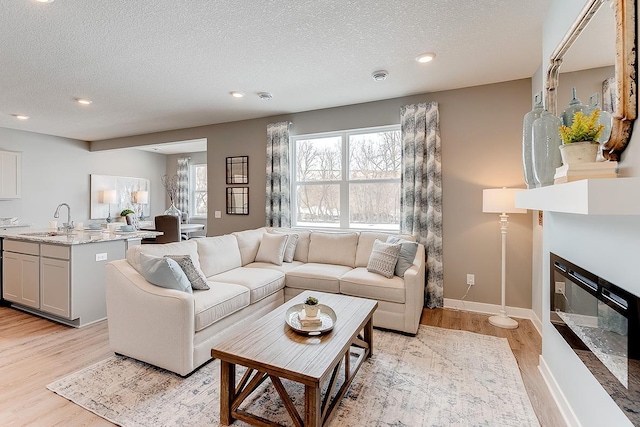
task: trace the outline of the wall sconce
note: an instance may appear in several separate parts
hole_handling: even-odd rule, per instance
[[[106,223],[111,223],[113,220],[110,213],[110,205],[117,202],[117,194],[116,190],[102,190],[100,196],[101,196],[99,201],[104,204],[108,204],[109,208],[108,215],[106,219]]]

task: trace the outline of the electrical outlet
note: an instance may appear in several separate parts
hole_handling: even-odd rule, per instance
[[[555,282],[555,293],[565,295],[565,282]]]
[[[95,255],[95,260],[98,261],[106,261],[107,259],[107,253],[99,253]]]
[[[475,285],[475,275],[473,274],[467,274],[467,285],[471,285],[469,286]]]

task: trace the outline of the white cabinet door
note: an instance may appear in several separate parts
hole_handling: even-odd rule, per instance
[[[66,318],[70,318],[70,265],[69,261],[42,257],[40,260],[40,287],[41,301],[40,308],[42,311]]]
[[[16,199],[21,198],[21,152],[0,151],[0,199]]]
[[[3,254],[3,298],[10,301],[33,308],[40,308],[40,265],[38,256],[22,254],[4,251]]]

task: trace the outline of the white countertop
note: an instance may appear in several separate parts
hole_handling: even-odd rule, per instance
[[[125,240],[147,238],[153,238],[164,233],[151,231],[143,231],[125,232],[117,231],[113,233],[106,230],[74,230],[70,235],[62,231],[56,232],[50,229],[29,229],[27,230],[0,230],[0,237],[8,239],[26,241],[64,245],[71,245],[84,244],[120,240]],[[52,233],[56,235],[47,235]]]

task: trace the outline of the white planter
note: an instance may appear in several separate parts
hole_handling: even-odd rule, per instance
[[[599,145],[598,143],[590,142],[576,142],[568,144],[564,144],[560,146],[560,150],[563,164],[565,165],[575,163],[595,162],[596,161]]]
[[[318,305],[306,305],[305,303],[304,308],[306,317],[316,317],[318,313]]]

